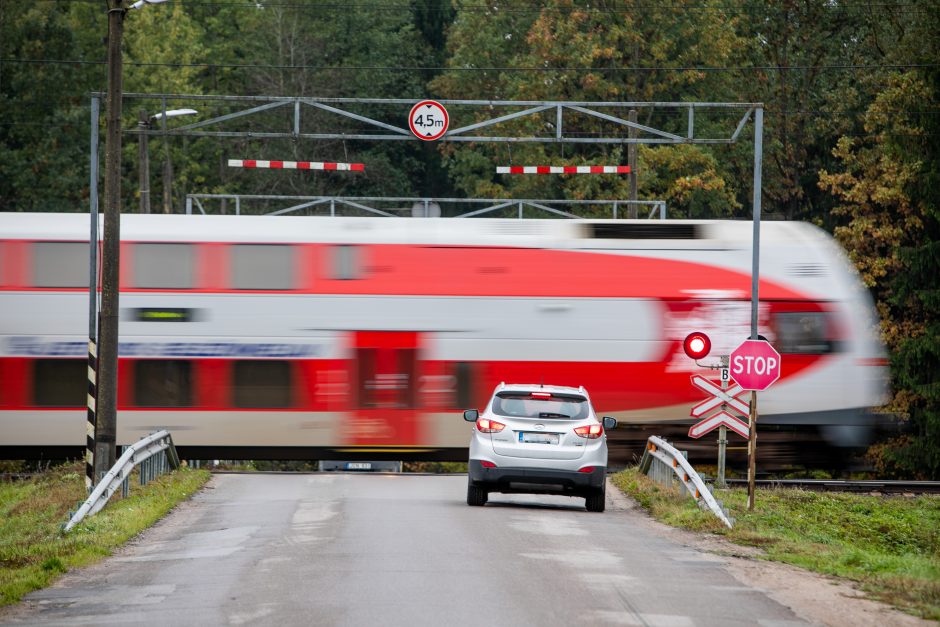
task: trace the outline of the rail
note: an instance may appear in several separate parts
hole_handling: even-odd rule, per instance
[[[729,517],[727,512],[713,496],[710,490],[682,453],[660,437],[652,436],[648,440],[647,445],[640,463],[640,470],[659,483],[672,486],[676,478],[679,484],[689,495],[693,497],[701,508],[707,508],[729,528],[733,528],[733,520]]]
[[[940,481],[869,480],[839,480],[817,479],[762,479],[755,482],[758,487],[774,489],[799,489],[811,491],[893,494],[940,494]],[[730,485],[746,485],[746,480],[740,479],[727,479],[726,483]]]
[[[96,485],[92,492],[64,526],[64,531],[68,532],[86,517],[94,514],[102,509],[116,490],[125,483],[135,466],[152,460],[155,455],[164,454],[158,461],[167,463],[174,470],[180,467],[180,462],[170,434],[166,429],[145,437],[136,443],[127,447],[115,464]],[[142,484],[163,469],[163,464],[155,464],[151,462],[142,467]]]

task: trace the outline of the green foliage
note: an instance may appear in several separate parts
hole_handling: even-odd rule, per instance
[[[521,12],[513,3],[493,2],[484,11],[477,6],[459,7],[448,37],[449,69],[430,83],[435,93],[448,98],[477,98],[519,100],[631,101],[732,100],[733,86],[722,75],[687,69],[708,59],[709,64],[725,64],[744,49],[746,42],[734,32],[735,18],[725,13],[720,3],[707,2],[703,11],[686,11],[629,2],[612,11],[596,9],[587,3],[555,0]],[[495,165],[513,164],[606,165],[626,162],[625,146],[583,145],[560,148],[554,144],[484,145],[445,145],[441,148],[454,187],[468,196],[531,198],[604,199],[629,198],[628,181],[623,176],[495,177]],[[644,151],[639,163],[641,200],[669,200],[670,215],[704,217],[727,216],[739,205],[732,180],[706,148],[684,145],[676,155],[669,149]],[[532,136],[551,137],[554,133],[554,111],[502,123],[498,128]],[[569,116],[565,134],[590,136],[609,128],[609,123],[594,118]],[[645,109],[639,122],[684,132],[684,117],[649,119],[657,112]],[[705,133],[714,122],[703,119],[698,128]],[[611,110],[611,114],[627,117],[628,111]],[[484,114],[491,117],[508,112],[492,110]]]
[[[765,103],[764,160],[763,192],[768,212],[787,219],[826,218],[825,214],[833,200],[816,188],[819,170],[832,162],[831,147],[840,135],[857,130],[854,121],[868,94],[858,88],[868,79],[864,72],[832,71],[831,66],[872,64],[878,57],[870,36],[873,23],[883,18],[878,12],[866,10],[860,5],[816,1],[804,2],[747,0],[737,22],[739,34],[748,41],[747,54],[736,64],[751,67],[758,71],[743,71],[738,75],[739,99]],[[733,166],[742,178],[750,173],[749,156],[740,144],[733,152]],[[747,197],[738,197],[742,204],[751,204]]]
[[[760,547],[767,559],[789,563],[818,572],[847,578],[859,583],[876,598],[930,619],[940,619],[940,497],[899,498],[783,489],[757,490],[754,511],[748,511],[746,489],[716,490],[715,497],[723,500],[735,522],[734,529],[728,530],[710,512],[699,510],[692,499],[680,496],[676,490],[660,486],[643,475],[635,467],[613,476],[614,483],[658,519],[668,524],[694,530],[720,534],[738,544]]]
[[[27,592],[47,586],[61,574],[72,568],[88,565],[108,555],[116,548],[151,525],[204,484],[210,476],[206,471],[181,470],[162,476],[142,487],[132,480],[130,496],[123,500],[116,494],[102,511],[86,519],[67,534],[62,534],[61,527],[68,519],[68,512],[75,509],[87,496],[80,464],[68,464],[55,467],[36,478],[19,482],[0,484],[0,606],[18,602]]]
[[[833,213],[848,220],[834,233],[849,250],[867,285],[872,286],[882,318],[882,329],[891,353],[895,395],[890,408],[908,418],[912,432],[870,452],[881,472],[888,474],[940,479],[940,386],[937,378],[940,367],[940,297],[940,223],[937,218],[940,196],[926,181],[935,181],[940,159],[934,138],[939,128],[935,116],[923,116],[918,113],[940,90],[921,74],[915,71],[892,76],[865,113],[865,130],[870,134],[863,140],[841,139],[833,153],[841,162],[841,172],[821,171],[820,184],[831,190],[841,201]]]
[[[713,155],[688,145],[683,146],[644,148],[640,150],[641,178],[643,188],[650,191],[652,197],[666,200],[672,217],[693,218],[730,218],[741,206],[735,196],[733,186],[720,174],[720,166]]]
[[[467,473],[468,462],[407,462],[403,464],[403,472],[408,473],[434,473],[438,474],[461,473]]]
[[[73,211],[87,207],[88,176],[87,171],[88,117],[84,87],[94,74],[90,68],[43,61],[84,57],[83,41],[76,31],[88,16],[87,7],[54,3],[3,2],[0,6],[0,58],[14,58],[24,61],[16,64],[0,64],[0,211]]]
[[[410,70],[443,53],[444,19],[451,15],[447,0],[416,3],[415,7],[391,10],[378,0],[316,8],[301,4],[165,3],[125,14],[123,46],[125,93],[218,94],[416,98],[426,97],[425,84],[432,74]],[[35,211],[88,211],[89,91],[104,92],[107,19],[104,3],[4,3],[0,4],[0,58],[17,60],[0,66],[0,210]],[[150,137],[152,209],[159,212],[164,189],[163,164],[170,161],[173,170],[172,211],[181,211],[183,195],[190,192],[284,193],[288,194],[403,195],[448,191],[437,154],[416,142],[362,144],[335,142],[316,145],[280,141],[238,146],[237,142],[200,139]],[[245,177],[225,166],[225,161],[252,147],[250,158],[371,162],[364,177],[301,173]],[[123,211],[138,210],[137,137],[124,134]],[[139,108],[152,115],[164,108],[194,107],[191,101],[127,98],[122,116],[125,130],[137,126]],[[198,119],[234,112],[219,101],[200,101]],[[304,132],[312,132],[326,117],[306,110]],[[337,127],[335,115],[330,130],[360,131],[356,123],[346,119]],[[280,118],[280,130],[291,127]],[[103,115],[98,125],[103,135]]]

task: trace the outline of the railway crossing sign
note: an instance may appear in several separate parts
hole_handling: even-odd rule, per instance
[[[693,407],[690,413],[692,417],[700,418],[708,412],[722,404],[726,404],[740,413],[746,415],[750,412],[748,402],[737,397],[745,391],[742,386],[737,384],[727,389],[722,389],[720,385],[700,375],[692,375],[691,380],[693,385],[711,395],[711,398]]]
[[[747,339],[730,354],[730,376],[744,390],[762,391],[768,388],[780,377],[781,363],[780,355],[767,340],[755,340]]]
[[[722,410],[711,416],[697,423],[690,428],[688,436],[694,438],[700,438],[715,429],[723,425],[726,426],[745,439],[749,439],[749,427],[744,421]]]
[[[425,100],[413,105],[409,115],[409,128],[416,137],[425,141],[433,141],[442,137],[447,131],[449,124],[449,116],[444,106],[433,100]]]
[[[722,409],[713,415],[706,415],[714,409],[722,406],[726,406],[742,414],[748,414],[750,409],[748,403],[737,397],[745,392],[744,388],[738,384],[723,390],[722,386],[700,375],[692,375],[691,380],[693,385],[711,395],[711,397],[695,406],[691,409],[690,415],[701,420],[690,428],[688,437],[699,438],[722,425],[727,426],[744,438],[749,438],[749,428],[745,422]]]

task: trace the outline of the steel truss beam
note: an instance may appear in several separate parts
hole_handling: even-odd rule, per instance
[[[582,218],[585,210],[602,212],[603,216],[615,219],[624,218],[623,209],[630,206],[645,207],[648,212],[647,218],[666,219],[666,201],[595,200],[497,199],[473,199],[410,197],[359,197],[225,194],[188,194],[186,200],[186,213],[214,214],[219,213],[281,215],[297,213],[335,216],[353,213],[390,217],[437,217],[442,207],[446,207],[448,215],[440,217],[468,218],[512,210],[515,218],[523,218],[526,211],[544,213],[564,218]],[[278,208],[265,207],[261,211],[255,208],[258,204],[283,206]]]
[[[760,103],[691,102],[609,102],[561,101],[440,100],[455,121],[467,121],[463,125],[449,129],[438,142],[497,142],[587,144],[733,144]],[[125,133],[135,135],[247,138],[275,138],[319,140],[411,141],[415,139],[407,125],[408,112],[415,99],[323,98],[299,97],[155,94],[128,93],[125,100],[159,101],[159,110],[167,111],[167,102],[199,108],[199,102],[224,104],[229,108],[243,108],[194,123],[169,128],[164,114],[158,129],[126,128]],[[681,116],[685,127],[683,134],[628,120],[616,114],[633,109],[648,113],[668,111],[672,117]],[[696,112],[728,115],[727,132],[718,136],[706,137],[696,136]],[[286,109],[291,113],[277,120],[287,128],[271,130],[231,129],[232,122],[251,123],[253,118],[278,109]],[[576,135],[569,130],[578,126],[577,121],[592,118],[606,123],[592,136]],[[535,134],[505,124],[514,121],[532,122],[541,121],[546,130],[545,134]],[[313,119],[313,111],[330,114],[325,120],[320,116],[314,121],[324,127],[311,132],[303,130],[305,121]],[[351,109],[367,110],[382,109],[387,117],[385,121],[357,112]],[[352,132],[342,131],[339,122],[355,121],[360,128]],[[538,120],[537,116],[554,110],[553,121]],[[470,133],[486,129],[495,131],[491,134]],[[515,110],[494,116],[494,110]],[[637,137],[629,137],[629,129],[635,129]]]

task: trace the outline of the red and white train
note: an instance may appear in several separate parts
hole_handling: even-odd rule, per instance
[[[751,222],[544,220],[127,215],[122,217],[118,423],[118,443],[129,443],[156,429],[168,428],[190,457],[317,459],[389,455],[393,458],[464,459],[469,435],[459,410],[483,405],[499,381],[584,385],[600,414],[615,416],[621,424],[690,424],[690,407],[705,399],[690,383],[690,374],[708,374],[683,354],[681,340],[693,329],[709,333],[715,355],[729,352],[750,334]],[[782,376],[760,399],[761,425],[808,425],[835,442],[854,443],[865,433],[869,409],[885,400],[887,367],[871,300],[840,247],[820,229],[800,222],[763,222],[761,240],[759,331],[782,353]],[[0,214],[0,453],[21,456],[25,450],[80,450],[85,440],[86,357],[88,318],[88,214]]]

